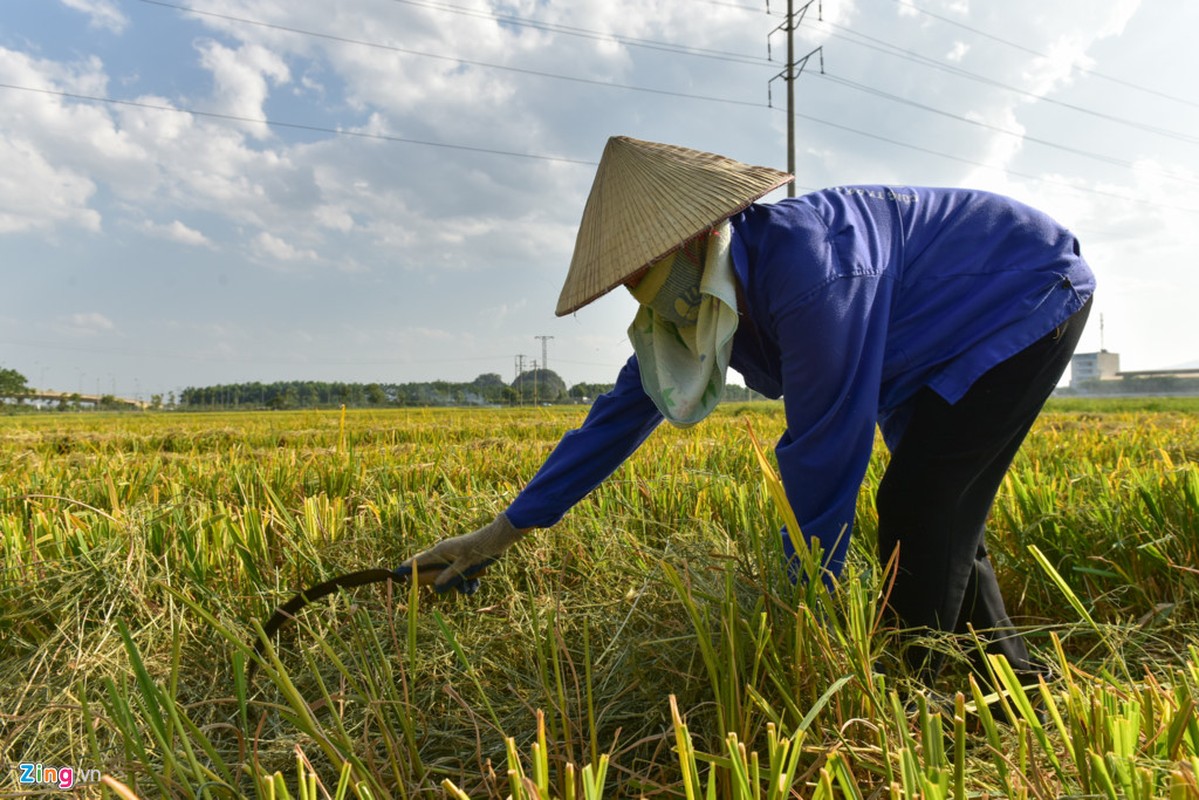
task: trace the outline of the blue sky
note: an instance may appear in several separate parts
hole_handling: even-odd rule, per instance
[[[133,396],[224,382],[294,379],[398,382],[513,374],[516,354],[541,359],[540,335],[549,335],[549,365],[568,381],[610,381],[631,350],[625,332],[634,310],[630,299],[615,292],[564,320],[552,314],[594,167],[608,135],[623,134],[719,152],[749,162],[785,167],[784,86],[773,82],[786,40],[773,34],[774,64],[765,60],[767,37],[786,5],[749,0],[514,2],[471,0],[347,0],[336,4],[246,0],[6,0],[0,12],[0,254],[7,302],[0,304],[0,366],[18,369],[37,387]],[[977,0],[825,0],[821,19],[812,5],[796,40],[800,53],[822,46],[825,74],[813,59],[797,84],[797,182],[803,189],[857,182],[971,186],[1003,192],[1045,209],[1076,231],[1100,281],[1096,312],[1080,348],[1098,349],[1101,314],[1106,348],[1120,352],[1124,369],[1166,368],[1199,360],[1193,305],[1199,290],[1199,93],[1199,56],[1187,36],[1199,27],[1199,6],[1179,0],[984,3]]]

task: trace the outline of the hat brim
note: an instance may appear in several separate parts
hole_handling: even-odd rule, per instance
[[[557,316],[569,315],[622,284],[688,240],[748,207],[752,202],[793,179],[790,174],[766,167],[748,165],[719,155],[691,149],[621,137],[612,137],[606,146],[582,216],[570,267],[556,307]]]

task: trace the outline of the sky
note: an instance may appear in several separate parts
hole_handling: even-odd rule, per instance
[[[636,308],[625,292],[613,292],[569,317],[553,315],[596,164],[609,135],[626,135],[716,152],[747,162],[786,169],[786,0],[665,0],[342,0],[336,3],[246,0],[3,0],[0,11],[0,368],[17,369],[37,388],[142,398],[218,383],[307,379],[351,382],[468,381],[486,372],[512,379],[520,354],[526,367],[545,357],[566,382],[611,382],[632,350],[625,332]],[[1199,365],[1199,83],[1199,4],[1182,0],[814,0],[795,33],[795,55],[811,54],[795,83],[797,192],[860,183],[960,186],[998,191],[1047,211],[1077,234],[1100,287],[1079,351],[1113,350],[1125,371]]]

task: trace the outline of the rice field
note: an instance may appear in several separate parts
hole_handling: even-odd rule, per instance
[[[1038,422],[997,500],[989,542],[1010,608],[1038,657],[1057,668],[1053,681],[1023,687],[1003,662],[993,662],[990,685],[974,682],[962,666],[972,642],[940,638],[953,663],[936,687],[919,687],[902,674],[877,674],[894,633],[878,623],[887,574],[872,555],[876,523],[872,494],[887,460],[880,445],[864,484],[849,565],[837,592],[785,578],[776,533],[787,512],[774,501],[770,447],[784,425],[781,404],[727,405],[690,432],[662,427],[624,467],[552,529],[536,531],[487,574],[477,595],[443,596],[391,582],[339,593],[303,611],[269,646],[252,683],[245,678],[263,620],[296,590],[345,571],[397,564],[442,537],[478,527],[504,508],[584,408],[28,415],[0,417],[0,763],[0,797],[69,791],[85,797],[200,798],[701,798],[1199,798],[1199,400],[1058,402]]]

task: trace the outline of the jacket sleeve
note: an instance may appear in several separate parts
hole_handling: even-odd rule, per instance
[[[774,319],[781,355],[783,390],[787,428],[776,447],[780,475],[805,542],[817,539],[821,545],[825,568],[834,577],[840,574],[848,547],[858,494],[873,448],[885,342],[889,279],[872,276],[844,276],[835,278],[801,300],[781,309]]]
[[[596,399],[582,426],[565,434],[544,464],[505,512],[516,528],[547,527],[559,521],[564,514],[612,473],[634,452],[663,419],[657,409],[642,388],[638,360],[633,355],[622,369],[612,390]]]

